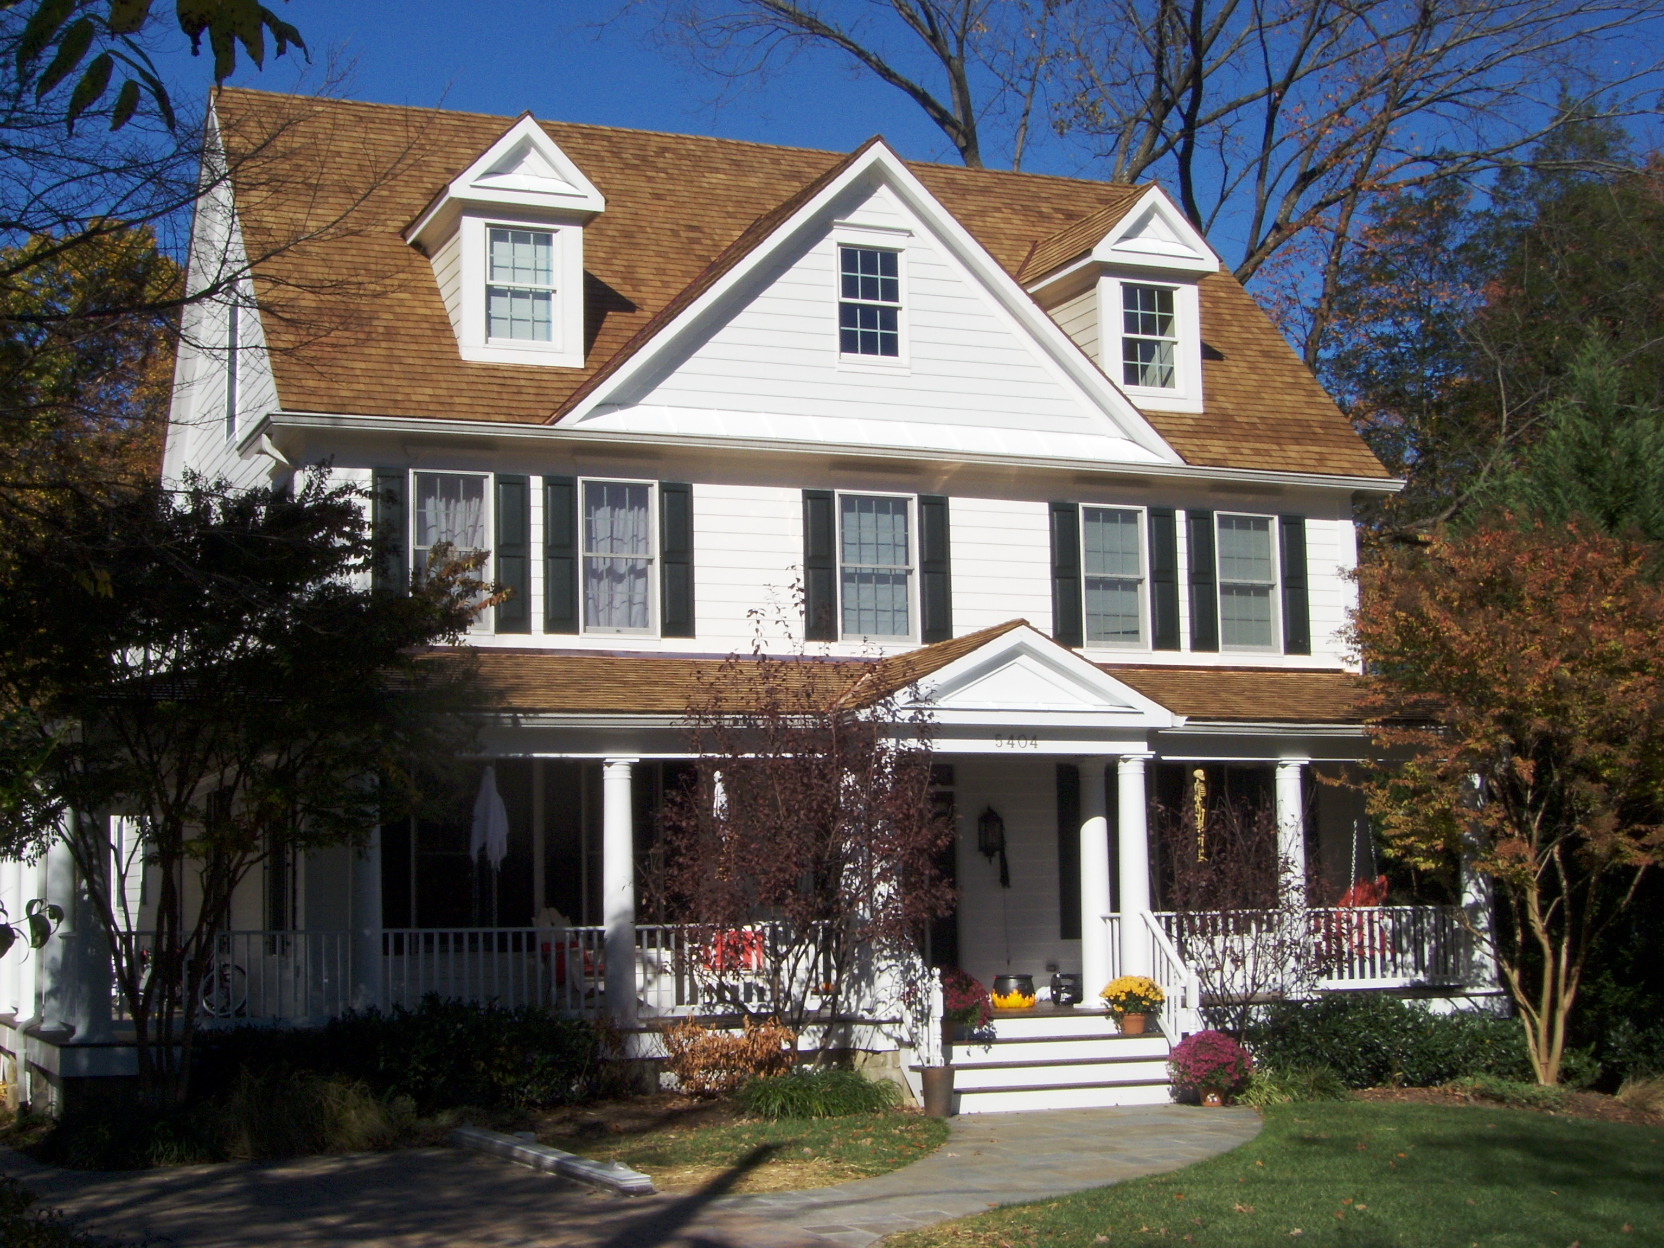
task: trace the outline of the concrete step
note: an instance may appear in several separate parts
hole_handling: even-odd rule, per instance
[[[1143,1082],[1022,1086],[981,1089],[956,1094],[957,1111],[962,1114],[1016,1112],[1051,1109],[1094,1108],[1130,1105],[1158,1105],[1171,1103],[1167,1082],[1157,1084]]]
[[[1165,1060],[1171,1049],[1163,1036],[1126,1037],[1082,1034],[1073,1036],[1024,1038],[996,1038],[990,1041],[955,1042],[951,1047],[951,1061],[956,1065],[973,1065],[991,1062],[1009,1062],[1056,1059],[1087,1059],[1112,1060],[1124,1058],[1158,1058]]]
[[[970,1090],[1066,1085],[1089,1086],[1140,1084],[1168,1084],[1168,1074],[1164,1060],[1135,1059],[1116,1062],[1062,1060],[1006,1065],[954,1067],[956,1088]]]

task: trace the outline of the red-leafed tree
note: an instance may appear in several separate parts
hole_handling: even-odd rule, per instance
[[[798,1032],[844,1019],[877,996],[917,1008],[917,993],[928,989],[918,943],[928,921],[949,911],[954,893],[934,863],[954,833],[931,792],[930,716],[903,705],[902,691],[885,681],[884,665],[756,654],[728,658],[705,682],[688,715],[698,765],[688,783],[667,798],[660,822],[666,841],[665,891],[672,910],[696,927],[690,969],[712,999],[741,1013],[776,1015]],[[822,1048],[831,1043],[833,1028],[821,1027]]]
[[[1367,705],[1377,739],[1397,761],[1372,783],[1371,801],[1379,830],[1395,853],[1421,868],[1446,867],[1465,850],[1493,885],[1496,903],[1495,957],[1524,1024],[1535,1073],[1543,1084],[1558,1082],[1567,1029],[1592,945],[1603,928],[1631,904],[1641,878],[1664,856],[1664,590],[1655,582],[1655,550],[1574,524],[1515,528],[1504,523],[1452,540],[1444,535],[1366,566],[1352,636],[1369,666]]]

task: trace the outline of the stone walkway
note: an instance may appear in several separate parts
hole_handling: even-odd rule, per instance
[[[279,1243],[321,1248],[823,1248],[866,1246],[891,1233],[985,1210],[992,1205],[1035,1199],[1177,1168],[1234,1147],[1258,1133],[1259,1117],[1249,1110],[1205,1110],[1169,1106],[973,1116],[953,1120],[950,1141],[934,1155],[888,1175],[812,1191],[761,1195],[729,1195],[739,1171],[697,1193],[623,1200],[497,1159],[446,1149],[303,1159],[287,1163],[202,1166],[122,1174],[75,1172],[41,1166],[14,1152],[0,1150],[0,1172],[17,1178],[78,1225],[134,1242],[147,1238],[158,1248],[264,1248]]]

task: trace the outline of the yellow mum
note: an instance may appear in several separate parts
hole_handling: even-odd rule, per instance
[[[1149,1013],[1165,1001],[1165,993],[1159,984],[1149,977],[1140,975],[1125,975],[1117,978],[1104,987],[1100,994],[1110,1009],[1118,1014],[1134,1014]]]

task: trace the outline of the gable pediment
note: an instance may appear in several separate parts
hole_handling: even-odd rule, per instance
[[[1217,272],[1221,266],[1218,258],[1202,237],[1158,188],[1151,188],[1124,218],[1093,250],[1092,258],[1101,263],[1128,265],[1188,273]]]

